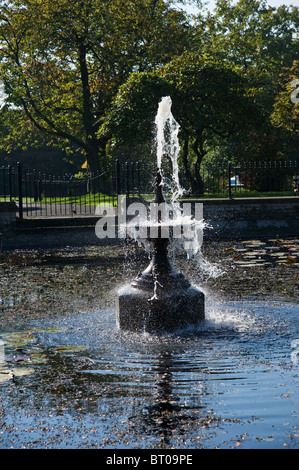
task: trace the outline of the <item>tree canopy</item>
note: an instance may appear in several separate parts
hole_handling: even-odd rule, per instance
[[[284,5],[277,8],[267,5],[267,0],[240,0],[236,2],[232,0],[215,0],[215,11],[204,17],[201,11],[196,19],[195,34],[195,42],[202,50],[242,67],[244,71],[252,69],[257,73],[270,72],[275,73],[283,67],[291,66],[294,60],[299,60],[298,36],[299,24],[299,16],[298,7],[288,7]]]
[[[0,72],[8,96],[7,101],[22,111],[18,115],[20,129],[28,128],[32,123],[49,141],[74,145],[83,151],[92,170],[98,169],[99,156],[105,152],[106,140],[98,138],[97,131],[110,106],[111,100],[119,87],[134,70],[142,71],[168,62],[173,56],[181,54],[189,43],[189,25],[184,14],[171,6],[172,2],[157,0],[122,1],[118,0],[74,0],[71,4],[66,0],[13,0],[8,3],[1,1],[0,24]]]
[[[275,158],[279,155],[289,159],[298,145],[298,104],[290,103],[290,83],[298,78],[299,45],[299,7],[269,7],[266,0],[216,0],[214,11],[205,12],[200,1],[148,0],[75,0],[71,3],[66,0],[12,0],[8,2],[0,0],[0,74],[5,86],[7,101],[0,114],[1,137],[0,148],[9,151],[19,146],[55,145],[70,151],[82,152],[93,172],[105,161],[112,141],[114,151],[124,145],[134,146],[153,138],[153,125],[158,103],[162,96],[171,95],[173,99],[173,112],[181,127],[180,135],[182,146],[181,160],[192,186],[200,188],[200,179],[195,169],[214,147],[237,149],[244,158]],[[197,4],[199,11],[191,20],[183,8],[178,8],[178,4]]]
[[[237,136],[241,132],[244,137],[251,127],[260,125],[263,121],[262,114],[251,98],[247,80],[242,77],[238,71],[222,61],[218,61],[208,56],[204,57],[193,53],[186,53],[155,72],[145,73],[134,73],[126,83],[120,89],[106,123],[100,132],[113,134],[118,142],[129,142],[134,143],[154,138],[153,126],[157,105],[163,96],[171,95],[173,113],[180,126],[180,136],[184,149],[182,157],[184,168],[194,192],[201,193],[203,189],[199,172],[190,170],[192,164],[198,168],[207,152],[207,144],[216,135],[224,139]],[[189,158],[189,146],[191,144],[195,158],[192,163]]]
[[[278,86],[280,90],[276,95],[273,111],[271,118],[273,124],[285,131],[295,134],[299,137],[299,61],[295,61],[292,67],[290,68],[283,69],[278,80],[279,84]]]

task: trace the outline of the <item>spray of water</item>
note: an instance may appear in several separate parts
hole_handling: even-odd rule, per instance
[[[179,179],[178,157],[180,149],[178,135],[180,127],[179,125],[173,116],[171,110],[172,102],[171,98],[169,96],[161,98],[155,120],[156,130],[157,152],[157,166],[162,175],[162,160],[164,156],[170,159],[172,164],[172,186],[173,188],[172,201],[174,201],[183,194],[183,189],[180,184]]]
[[[171,249],[173,254],[176,252],[186,253],[187,258],[196,262],[198,268],[205,272],[205,276],[215,278],[222,274],[221,270],[207,261],[203,256],[201,251],[204,229],[207,225],[203,219],[203,214],[199,213],[191,216],[191,204],[190,207],[190,212],[186,211],[186,205],[180,206],[179,197],[183,195],[184,190],[181,186],[179,179],[179,174],[178,157],[180,150],[178,135],[180,126],[171,113],[172,99],[168,96],[162,98],[159,104],[157,114],[155,119],[156,131],[157,157],[157,167],[160,171],[162,178],[161,184],[162,188],[170,186],[164,181],[162,160],[166,157],[171,160],[172,168],[172,179],[171,184],[172,194],[169,202],[163,203],[163,212],[159,221],[157,215],[150,214],[149,221],[147,216],[143,213],[126,225],[127,234],[138,243],[143,245],[148,252],[150,252],[150,245],[148,237],[148,233],[150,230],[151,238],[153,233],[159,226],[164,234],[163,237],[171,239]]]
[[[195,258],[198,265],[205,273],[209,277],[217,277],[223,274],[222,270],[208,262],[203,256],[201,251],[203,235],[203,230],[207,225],[202,218],[191,217],[191,214],[187,215],[182,212],[182,206],[176,201],[184,192],[179,180],[179,173],[178,158],[180,150],[178,135],[180,127],[171,112],[172,102],[171,97],[167,96],[162,98],[159,104],[157,114],[155,119],[156,129],[157,153],[157,166],[161,173],[162,177],[162,185],[167,187],[167,183],[163,175],[162,161],[163,157],[170,158],[172,165],[172,180],[171,184],[172,194],[170,204],[173,215],[173,219],[177,225],[183,227],[183,234],[182,238],[174,238],[172,241],[172,249],[186,252],[188,259]]]

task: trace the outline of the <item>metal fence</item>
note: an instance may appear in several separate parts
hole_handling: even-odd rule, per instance
[[[229,164],[224,167],[217,167],[207,164],[201,166],[200,173],[202,179],[204,190],[204,194],[211,197],[246,197],[279,196],[290,196],[298,194],[299,170],[297,166],[297,162],[291,161],[266,161],[264,162],[244,162],[238,165]]]
[[[79,177],[69,174],[60,176],[41,174],[32,170],[24,170],[19,163],[16,168],[8,167],[0,167],[0,201],[15,201],[18,207],[18,214],[20,219],[30,217],[60,217],[93,216],[99,214],[98,211],[110,204],[116,207],[118,195],[124,194],[128,197],[138,197],[151,198],[154,192],[155,166],[136,162],[130,162],[121,163],[117,161],[96,174],[88,174]],[[203,193],[196,195],[202,197],[223,197],[227,198],[265,196],[287,196],[298,195],[299,181],[299,170],[296,162],[286,162],[254,162],[237,165],[230,164],[224,167],[218,167],[206,164],[197,169],[192,169],[200,176]],[[188,184],[182,173],[182,185],[188,190]],[[186,192],[186,196],[195,196],[190,192]]]
[[[42,174],[30,169],[24,170],[20,163],[15,168],[10,166],[0,168],[0,201],[15,201],[18,207],[19,219],[37,217],[60,217],[93,216],[101,213],[101,210],[107,208],[107,205],[116,206],[119,194],[125,194],[129,197],[139,197],[148,193],[153,193],[153,180],[150,175],[155,173],[147,166],[143,165],[142,170],[139,162],[121,164],[117,161],[114,165],[107,166],[104,171],[99,171],[95,174],[88,173],[78,176],[67,174],[61,176]]]

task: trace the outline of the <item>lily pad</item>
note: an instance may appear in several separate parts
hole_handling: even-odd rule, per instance
[[[32,368],[19,367],[17,368],[13,368],[12,370],[12,374],[13,372],[14,376],[19,377],[29,375],[35,372],[36,371]]]
[[[66,328],[62,327],[50,327],[48,328],[44,328],[36,330],[37,331],[49,333],[58,333],[66,331]]]
[[[9,371],[4,371],[6,372],[0,371],[0,384],[5,383],[11,380],[12,378],[13,377],[11,372]]]
[[[268,255],[276,257],[281,257],[286,258],[288,255],[284,252],[278,252],[276,253],[271,253]]]
[[[26,345],[30,342],[34,340],[29,332],[15,332],[11,333],[1,334],[1,339],[6,343],[8,347],[12,347],[16,348],[21,347]]]
[[[48,362],[50,360],[43,354],[32,354],[30,357],[30,362],[32,362],[34,364],[44,364]]]
[[[83,351],[89,348],[87,346],[71,345],[65,345],[67,346],[62,346],[55,348],[55,351],[58,352],[78,352]]]
[[[31,368],[21,367],[15,367],[17,368],[8,369],[4,368],[0,370],[0,384],[3,383],[8,382],[14,378],[15,377],[20,377],[29,375],[35,372],[35,370]]]
[[[249,247],[253,247],[264,246],[265,244],[266,243],[259,240],[250,240],[252,241],[247,241],[241,242],[244,244]]]
[[[236,265],[237,263],[239,267],[243,267],[245,268],[252,267],[256,267],[260,266],[256,263],[252,262],[237,262]]]

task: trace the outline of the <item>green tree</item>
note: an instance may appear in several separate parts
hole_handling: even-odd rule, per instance
[[[67,0],[13,0],[9,2],[2,1],[0,5],[0,75],[4,82],[8,103],[22,111],[18,116],[18,126],[11,129],[11,140],[18,141],[32,124],[39,132],[43,133],[45,142],[58,144],[65,147],[73,145],[82,150],[92,171],[98,170],[100,158],[104,155],[109,136],[98,137],[98,131],[118,88],[134,70],[146,70],[168,62],[172,57],[181,54],[189,44],[190,26],[182,12],[172,7],[172,1],[152,0],[127,1],[117,0],[75,0],[71,3]]]
[[[279,87],[279,91],[276,93],[273,111],[271,118],[273,125],[289,133],[297,140],[297,145],[298,147],[299,131],[299,61],[294,61],[292,68],[285,68],[280,75],[276,88]]]
[[[252,69],[257,73],[271,72],[275,74],[283,67],[290,67],[294,61],[299,59],[298,37],[299,23],[299,7],[288,7],[284,5],[276,8],[267,5],[267,0],[239,0],[235,2],[231,0],[216,0],[215,11],[204,17],[202,12],[198,16],[195,28],[197,32],[195,42],[195,47],[199,47],[204,51],[237,65],[245,71]]]
[[[248,81],[248,85],[254,92],[254,99],[263,115],[264,126],[255,125],[246,135],[233,136],[233,141],[228,142],[229,147],[234,149],[235,155],[239,155],[238,159],[263,161],[289,158],[294,152],[294,134],[278,123],[278,107],[282,105],[281,91],[285,97],[285,104],[283,108],[290,111],[289,118],[296,109],[290,107],[291,103],[283,90],[283,86],[281,74],[285,74],[284,70],[291,69],[294,60],[299,60],[299,11],[298,7],[281,6],[276,8],[267,5],[267,1],[240,0],[236,2],[229,0],[217,0],[215,11],[204,16],[201,12],[198,16],[196,24],[195,45],[203,53],[207,52],[224,61],[238,67],[241,73]],[[292,126],[296,121],[292,120]]]
[[[291,67],[294,60],[299,60],[299,7],[288,7],[283,5],[277,8],[268,6],[266,0],[239,0],[235,2],[231,0],[217,0],[214,12],[207,15],[199,14],[195,28],[195,36],[194,47],[204,53],[208,53],[225,61],[238,66],[243,73],[257,90],[256,98],[263,107],[265,114],[269,117],[272,112],[274,97],[273,89],[281,71],[285,67]]]
[[[182,151],[181,158],[186,175],[194,193],[202,194],[204,189],[199,170],[202,161],[207,152],[209,144],[215,135],[223,139],[235,137],[242,133],[243,137],[248,131],[262,122],[262,115],[250,95],[253,91],[247,88],[248,83],[236,70],[220,61],[190,53],[186,53],[179,58],[172,61],[158,71],[150,73],[133,74],[125,85],[121,87],[118,95],[114,102],[114,107],[100,133],[111,132],[119,142],[131,140],[132,144],[142,139],[147,140],[154,137],[153,126],[158,104],[161,98],[166,95],[170,95],[173,103],[173,113],[180,126],[180,136]]]

